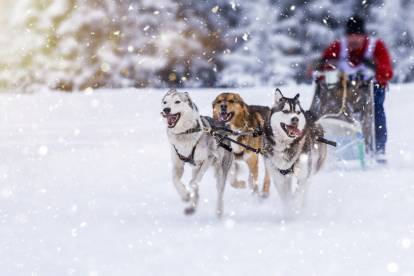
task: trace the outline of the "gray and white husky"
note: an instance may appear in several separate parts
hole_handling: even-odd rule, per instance
[[[218,195],[216,211],[217,216],[221,216],[223,212],[223,196],[226,179],[232,160],[232,154],[217,146],[216,139],[202,129],[207,128],[211,128],[211,118],[200,116],[198,109],[191,99],[187,92],[178,92],[174,89],[167,92],[162,100],[161,107],[163,117],[167,127],[167,134],[169,142],[171,146],[171,155],[173,166],[172,174],[173,182],[179,194],[184,202],[189,202],[190,204],[185,210],[185,214],[191,214],[195,212],[199,200],[198,185],[208,168],[212,165],[215,169],[216,185]],[[184,172],[184,168],[186,164],[190,166],[192,170],[192,176],[188,186],[184,185],[181,179]]]
[[[274,101],[265,131],[267,153],[265,155],[265,162],[274,184],[289,214],[299,213],[303,206],[309,183],[310,176],[320,170],[326,157],[327,148],[326,144],[319,142],[318,139],[323,137],[323,128],[308,115],[302,108],[299,101],[299,93],[293,98],[284,97],[278,88],[275,93]]]

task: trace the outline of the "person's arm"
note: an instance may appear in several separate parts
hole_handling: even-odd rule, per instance
[[[387,85],[388,81],[392,79],[393,75],[392,61],[391,60],[389,53],[384,43],[380,40],[378,40],[376,44],[373,56],[374,61],[376,68],[376,79],[380,85],[385,86]]]
[[[339,41],[335,41],[329,45],[325,50],[322,55],[319,66],[320,66],[321,71],[322,70],[332,69],[333,63],[332,65],[332,61],[336,62],[339,58],[340,54],[340,48],[341,46]]]
[[[306,71],[307,76],[311,77],[314,71],[323,71],[331,69],[334,69],[334,65],[332,63],[333,60],[337,60],[339,59],[340,47],[340,43],[339,41],[335,41],[329,45],[323,52],[321,57],[312,61],[312,62],[308,64]],[[337,62],[333,62],[334,64]]]

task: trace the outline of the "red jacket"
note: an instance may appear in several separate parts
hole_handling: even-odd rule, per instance
[[[385,45],[381,40],[377,40],[374,50],[373,55],[373,62],[375,66],[376,70],[375,74],[376,76],[376,80],[382,85],[386,85],[393,76],[393,71],[391,59],[387,49]],[[348,59],[351,63],[357,66],[361,63],[364,57],[365,52],[368,47],[368,36],[362,46],[363,47],[349,52]],[[324,61],[338,59],[340,55],[340,49],[341,45],[340,41],[334,41],[324,52],[322,57]]]

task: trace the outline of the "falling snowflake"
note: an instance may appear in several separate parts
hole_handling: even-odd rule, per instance
[[[211,9],[211,10],[213,13],[217,13],[219,10],[219,6],[216,5],[216,6]]]

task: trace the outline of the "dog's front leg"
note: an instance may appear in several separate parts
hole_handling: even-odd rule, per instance
[[[184,202],[188,202],[190,199],[190,193],[182,182],[181,179],[183,175],[184,171],[184,164],[185,163],[180,160],[174,160],[173,171],[172,170],[173,177],[173,181],[174,185],[180,196]]]
[[[209,165],[209,161],[205,160],[201,164],[194,167],[192,171],[192,177],[190,181],[189,185],[191,189],[190,198],[190,206],[185,209],[185,213],[188,215],[194,213],[198,204],[199,195],[198,194],[198,184],[203,176],[207,170]]]
[[[263,182],[263,186],[261,195],[263,198],[267,198],[269,196],[270,192],[270,181],[271,183],[270,174],[268,168],[269,167],[265,165],[265,174]]]
[[[305,203],[307,191],[309,186],[309,182],[308,179],[298,179],[298,187],[295,192],[292,199],[292,208],[295,213],[298,214],[302,211]]]
[[[248,181],[250,189],[252,189],[252,191],[254,194],[258,193],[259,188],[258,187],[258,156],[255,154],[248,154],[246,161],[247,164],[249,168],[249,177]]]
[[[278,192],[280,198],[282,202],[282,206],[284,215],[288,217],[292,216],[292,197],[293,199],[292,191],[292,187],[293,181],[292,176],[287,175],[283,175],[278,171],[273,168],[268,167],[268,168],[272,175],[272,179],[275,186]]]
[[[230,168],[229,175],[229,181],[230,183],[234,188],[241,189],[246,187],[246,184],[244,180],[238,180],[238,176],[240,168],[240,160],[235,159],[232,163]]]

